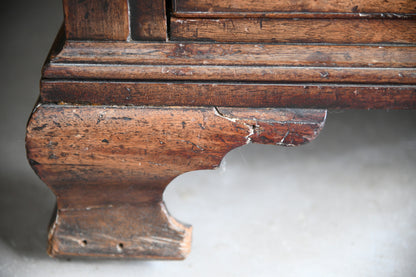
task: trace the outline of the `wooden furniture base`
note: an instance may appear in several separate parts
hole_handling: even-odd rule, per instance
[[[274,144],[286,146],[293,146],[305,143],[315,138],[323,126],[326,116],[325,110],[181,107],[119,107],[56,105],[41,105],[35,110],[28,126],[27,139],[28,158],[35,171],[57,196],[57,215],[50,231],[50,243],[49,254],[53,256],[70,255],[85,255],[175,259],[184,258],[190,250],[191,236],[191,227],[180,223],[169,215],[163,203],[162,195],[165,188],[176,176],[189,171],[216,168],[226,153],[235,148],[250,143]]]
[[[27,126],[27,151],[30,165],[57,197],[57,214],[50,230],[49,254],[53,256],[81,256],[130,257],[154,259],[182,259],[190,252],[191,226],[179,223],[169,215],[163,203],[163,191],[173,179],[183,173],[195,170],[216,168],[226,153],[235,148],[250,143],[296,146],[314,139],[323,126],[327,109],[416,109],[416,8],[413,0],[330,0],[324,1],[302,0],[296,1],[252,0],[64,0],[65,21],[42,71],[40,98]]]

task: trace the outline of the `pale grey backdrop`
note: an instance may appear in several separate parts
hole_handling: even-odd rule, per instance
[[[249,145],[228,153],[219,170],[189,173],[176,179],[169,187],[165,195],[169,210],[179,219],[194,224],[193,250],[187,260],[180,262],[117,260],[50,259],[46,254],[47,225],[54,206],[54,196],[34,174],[25,159],[24,138],[26,121],[37,98],[41,66],[63,18],[60,0],[13,0],[1,5],[1,41],[0,178],[0,276],[158,276],[332,276],[416,276],[416,113],[412,111],[360,111],[330,112],[326,126],[318,139],[308,145],[296,148]]]

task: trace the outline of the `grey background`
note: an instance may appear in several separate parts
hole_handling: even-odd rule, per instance
[[[180,262],[119,260],[51,259],[46,254],[47,226],[54,207],[54,196],[31,170],[26,160],[24,147],[25,125],[37,98],[41,67],[63,19],[61,0],[44,0],[40,1],[14,0],[1,4],[1,52],[0,167],[0,276],[115,276],[161,276],[165,274],[175,276],[416,276],[416,111],[330,111],[326,126],[316,141],[298,148],[287,148],[258,145],[250,145],[234,150],[226,156],[218,170],[188,173],[175,179],[165,193],[168,210],[177,218],[194,225],[193,248],[189,258]]]

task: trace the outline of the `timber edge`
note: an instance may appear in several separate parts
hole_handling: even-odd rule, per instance
[[[63,103],[93,105],[200,106],[255,107],[333,109],[416,109],[416,45],[360,45],[276,44],[182,42],[142,42],[74,41],[68,40],[61,34],[57,38],[50,55],[43,69],[40,99],[41,103]]]

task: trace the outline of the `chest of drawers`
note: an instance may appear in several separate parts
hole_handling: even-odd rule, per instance
[[[188,171],[216,168],[227,151],[248,143],[256,143],[295,146],[313,140],[322,128],[326,117],[326,109],[414,109],[416,105],[416,2],[412,0],[335,1],[293,0],[275,1],[151,0],[64,0],[65,23],[54,44],[42,72],[40,99],[29,121],[26,143],[29,161],[35,171],[57,196],[57,215],[50,228],[49,253],[53,256],[79,255],[84,256],[131,257],[154,259],[183,259],[190,250],[191,227],[175,220],[167,213],[162,197],[165,187],[177,176]]]

